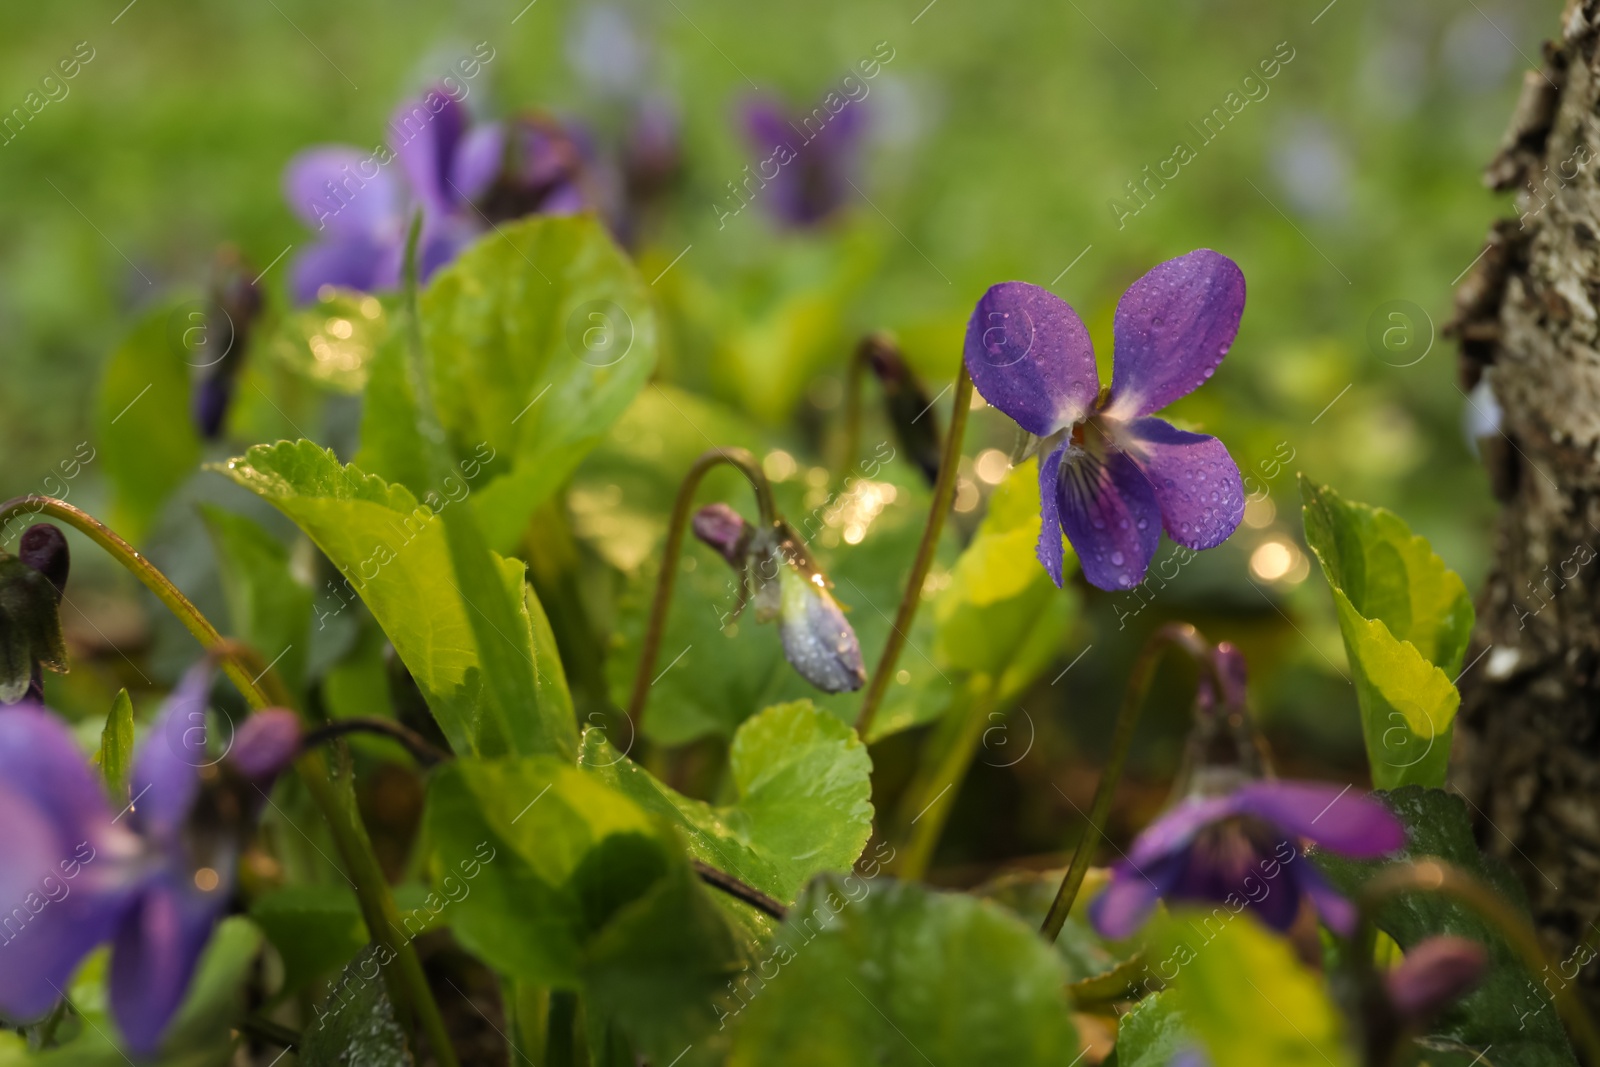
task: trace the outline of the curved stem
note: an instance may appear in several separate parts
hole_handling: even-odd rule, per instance
[[[396,721],[379,717],[356,716],[334,720],[305,734],[302,740],[302,748],[312,748],[349,733],[368,733],[383,736],[402,745],[422,767],[427,768],[452,759],[452,755],[431,744],[420,734]]]
[[[963,363],[955,382],[952,414],[930,512],[896,616],[883,652],[871,677],[854,726],[864,739],[885,693],[921,600],[922,588],[933,560],[941,531],[955,494],[960,455],[973,389],[972,381]]]
[[[1478,914],[1502,935],[1533,977],[1550,968],[1533,927],[1499,895],[1458,867],[1438,859],[1428,859],[1387,868],[1367,882],[1358,897],[1363,933],[1376,928],[1376,912],[1383,903],[1401,893],[1419,891],[1444,893]],[[1551,993],[1557,1009],[1591,1067],[1600,1067],[1600,1031],[1566,985]],[[1359,958],[1362,966],[1371,966],[1371,952]]]
[[[1120,780],[1143,705],[1159,661],[1169,647],[1178,647],[1185,651],[1205,670],[1211,671],[1215,680],[1216,666],[1208,645],[1194,626],[1184,623],[1168,623],[1157,629],[1142,648],[1130,674],[1116,722],[1109,754],[1095,793],[1085,830],[1074,851],[1064,878],[1042,926],[1042,932],[1049,943],[1056,940],[1069,913],[1103,833],[1115,789]]]
[[[743,448],[713,448],[701,454],[691,466],[679,488],[669,520],[667,541],[662,551],[656,589],[641,649],[640,659],[628,707],[628,715],[635,728],[639,726],[649,694],[682,549],[684,536],[698,484],[711,469],[725,463],[738,468],[750,482],[757,499],[760,527],[768,528],[778,521],[771,485],[755,456]]]
[[[400,917],[358,813],[352,784],[348,776],[336,787],[321,752],[304,752],[296,762],[297,771],[323,813],[355,889],[371,934],[395,952],[397,966],[388,982],[390,994],[399,1010],[412,1009],[419,1017],[442,1067],[458,1067],[455,1055],[415,952],[408,940],[394,935]],[[56,498],[28,495],[0,503],[0,531],[14,517],[25,512],[58,519],[87,536],[145,585],[178,618],[208,653],[219,656],[223,669],[255,710],[285,701],[286,691],[271,670],[265,667],[253,676],[250,671],[260,658],[237,642],[228,641],[185,595],[157,568],[106,525],[80,509]]]

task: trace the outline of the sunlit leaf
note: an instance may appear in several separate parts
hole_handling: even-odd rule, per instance
[[[1451,680],[1460,667],[1473,622],[1472,604],[1462,581],[1399,518],[1386,510],[1345,502],[1328,487],[1317,487],[1301,476],[1306,536],[1334,593],[1340,627],[1355,680],[1373,783],[1386,789],[1408,784],[1443,785],[1460,697]]]
[[[483,710],[497,706],[482,698],[491,664],[477,640],[471,613],[482,613],[485,605],[468,600],[443,527],[450,519],[422,506],[408,490],[338,463],[332,453],[305,441],[252,448],[246,456],[219,469],[284,512],[302,528],[342,572],[382,626],[423,693],[452,746],[461,754],[518,751],[576,753],[576,725],[558,700],[539,702],[536,660],[522,564],[484,554],[484,567],[495,567],[506,612],[519,622],[509,632],[496,627],[490,648],[518,688],[529,695],[504,722],[482,716]]]
[[[118,691],[102,731],[98,759],[103,779],[115,803],[122,806],[130,801],[129,781],[132,768],[134,748],[134,730],[133,705],[127,688]]]

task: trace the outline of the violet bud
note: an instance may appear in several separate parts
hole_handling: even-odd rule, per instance
[[[840,607],[827,590],[826,582],[820,572],[789,564],[780,569],[779,581],[781,597],[779,628],[786,658],[799,674],[827,694],[858,690],[865,682],[866,676],[858,640]]]
[[[59,608],[60,593],[49,577],[17,558],[0,552],[0,703],[15,704],[27,694],[40,666],[59,672],[67,671],[66,650],[60,627]],[[65,564],[58,567],[64,578]]]
[[[254,271],[235,248],[225,247],[217,254],[203,328],[197,333],[189,329],[184,332],[186,357],[199,370],[191,400],[193,420],[202,437],[211,441],[219,436],[234,390],[234,383],[242,366],[252,329],[262,310],[264,301],[260,290],[251,279]],[[191,348],[189,343],[194,337],[202,338]]]
[[[1487,952],[1481,944],[1461,937],[1446,935],[1429,938],[1417,944],[1406,953],[1402,962],[1384,977],[1389,999],[1396,1013],[1409,1025],[1424,1025],[1440,1011],[1473,989],[1485,974],[1488,963]]]
[[[714,503],[703,507],[696,512],[692,520],[692,529],[697,538],[717,552],[731,565],[738,569],[743,569],[754,528],[726,503]]]
[[[887,334],[875,333],[862,340],[861,353],[882,387],[886,411],[901,447],[931,485],[937,482],[942,449],[937,415],[933,410],[933,401],[924,385],[903,358],[894,340]]]
[[[44,575],[55,589],[58,603],[64,591],[70,567],[70,552],[64,533],[55,525],[48,523],[40,523],[30,526],[23,534],[19,543],[18,556],[24,564]]]
[[[234,769],[255,785],[265,788],[298,756],[302,732],[298,717],[291,711],[280,708],[269,708],[251,714],[238,729],[227,759]]]

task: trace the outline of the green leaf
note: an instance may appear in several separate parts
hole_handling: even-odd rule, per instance
[[[1117,1018],[1116,1067],[1170,1067],[1181,1053],[1198,1048],[1199,1043],[1174,1007],[1172,994],[1163,993],[1144,997]]]
[[[327,299],[287,313],[267,341],[266,353],[303,378],[334,392],[355,395],[363,390],[377,350],[391,334],[389,311],[377,297],[352,290],[337,289]]]
[[[130,796],[129,782],[132,768],[134,745],[134,725],[132,701],[127,688],[118,691],[102,732],[98,760],[108,790],[118,807],[128,803]]]
[[[292,574],[288,550],[252,519],[203,504],[200,509],[211,538],[235,635],[262,656],[264,662],[271,663],[292,694],[303,690],[312,615],[312,592]]]
[[[820,879],[810,887],[766,948],[766,957],[722,995],[719,1010],[735,1029],[729,1067],[829,1064],[848,1065],[1006,1064],[1010,1067],[1069,1064],[1083,1052],[1070,1021],[1061,962],[1031,929],[999,907],[962,894],[936,892],[921,886],[853,877]]]
[[[110,524],[131,543],[140,544],[169,495],[195,470],[201,455],[200,441],[190,414],[190,369],[182,334],[189,326],[185,306],[163,306],[148,314],[113,353],[103,373],[96,411],[97,438],[112,496]]]
[[[306,1026],[298,1061],[301,1067],[411,1067],[414,1061],[407,1044],[405,1030],[398,1024],[381,969],[392,951],[385,946],[373,946],[363,957],[347,966],[324,1000],[315,1007],[315,1021]]]
[[[1088,904],[1106,883],[1109,874],[1104,868],[1091,868],[1087,873],[1070,913],[1055,943],[1055,949],[1067,970],[1070,982],[1075,984],[1116,976],[1129,959],[1129,952],[1103,941],[1086,918]],[[992,901],[1017,915],[1024,923],[1035,929],[1040,927],[1060,886],[1065,869],[1041,871],[1010,871],[973,890],[975,896]],[[1119,991],[1126,983],[1118,983],[1113,989]]]
[[[1374,783],[1385,789],[1410,784],[1438,786],[1444,783],[1459,697],[1451,679],[1459,670],[1473,622],[1473,609],[1463,582],[1400,519],[1388,511],[1345,502],[1328,487],[1317,487],[1301,476],[1305,534],[1334,593],[1340,627],[1356,685],[1364,735]]]
[[[292,994],[314,979],[348,963],[370,940],[356,897],[346,887],[330,885],[289,885],[265,894],[252,903],[250,915],[278,951],[284,966],[284,979],[280,994]]]
[[[729,752],[729,773],[736,799],[720,807],[680,795],[616,750],[598,728],[585,731],[581,763],[644,808],[665,817],[684,831],[692,855],[781,900],[788,902],[813,875],[823,872],[848,872],[872,834],[871,757],[851,728],[818,711],[807,700],[767,708],[740,725]]]
[[[1211,913],[1178,911],[1153,922],[1151,941],[1152,971],[1171,982],[1170,991],[1164,994],[1200,1040],[1213,1064],[1271,1064],[1277,1067],[1351,1067],[1357,1062],[1346,1043],[1342,1018],[1329,997],[1320,978],[1297,959],[1290,943],[1258,923],[1254,916],[1241,912],[1218,923]]]
[[[995,704],[1004,706],[1025,690],[1060,653],[1075,610],[1074,595],[1055,586],[1034,555],[1040,529],[1037,460],[1032,458],[1013,468],[989,500],[988,510],[973,538],[950,571],[950,580],[932,605],[937,628],[935,655],[946,668],[986,676],[995,691]]]
[[[181,1007],[166,1031],[162,1042],[169,1058],[178,1059],[187,1053],[208,1053],[210,1058],[200,1057],[200,1062],[221,1063],[231,1046],[232,1027],[244,1008],[246,991],[262,944],[262,934],[246,917],[234,916],[225,919],[216,927],[202,955]]]
[[[345,575],[391,640],[457,753],[552,752],[570,756],[576,753],[576,724],[558,701],[539,702],[538,671],[522,563],[485,552],[477,557],[452,551],[446,528],[451,520],[418,503],[409,490],[339,463],[332,452],[305,441],[257,447],[218,470],[273,504],[299,525]],[[485,688],[493,684],[528,696],[513,703],[485,700]],[[513,622],[485,627],[490,611]],[[510,708],[505,719],[483,715],[483,710]],[[464,576],[457,564],[464,558],[475,566]]]
[[[714,1027],[713,996],[742,963],[742,955],[725,917],[698,882],[670,826],[587,771],[561,759],[542,757],[494,760],[459,760],[434,772],[424,827],[437,848],[436,865],[445,918],[461,944],[506,976],[538,985],[583,992],[588,1008],[613,1018],[649,1058],[668,1062]]]
[[[1490,951],[1490,969],[1477,989],[1448,1010],[1434,1025],[1432,1036],[1480,1050],[1493,1046],[1495,1061],[1535,1067],[1568,1067],[1576,1063],[1551,998],[1530,976],[1510,947],[1475,913],[1439,894],[1413,893],[1392,900],[1379,911],[1377,925],[1407,951],[1430,935],[1453,934],[1477,941]],[[1440,790],[1409,786],[1390,793],[1376,793],[1407,826],[1407,847],[1383,861],[1357,861],[1318,851],[1317,862],[1337,888],[1353,897],[1365,881],[1390,865],[1436,856],[1461,868],[1506,898],[1519,912],[1528,912],[1521,886],[1507,867],[1484,856],[1476,844],[1469,815],[1461,798]],[[1577,960],[1561,961],[1562,970]]]
[[[515,544],[537,507],[565,482],[650,377],[656,362],[656,316],[646,286],[599,221],[591,216],[559,217],[540,216],[499,226],[433,277],[419,299],[432,396],[442,425],[458,459],[485,449],[500,463],[491,477],[473,491],[474,507],[489,545],[504,550]],[[386,476],[401,476],[402,456],[391,466],[386,457],[375,469]],[[387,407],[373,407],[366,422],[395,416]],[[394,399],[392,381],[383,395]]]

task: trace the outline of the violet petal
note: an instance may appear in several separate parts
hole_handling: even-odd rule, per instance
[[[284,175],[284,193],[290,209],[309,227],[334,237],[366,236],[396,229],[401,212],[402,191],[396,177],[377,163],[372,154],[350,146],[330,145],[306,149],[290,160]]]
[[[1223,359],[1236,336],[1245,303],[1245,282],[1241,269],[1230,259],[1206,248],[1160,264],[1129,287],[1119,303],[1114,322],[1114,361],[1108,414],[1119,419],[1130,419],[1156,411],[1191,392],[1208,379]]]
[[[1316,868],[1306,858],[1302,857],[1295,862],[1304,864],[1296,873],[1302,893],[1311,900],[1321,921],[1331,930],[1342,937],[1349,937],[1354,933],[1358,917],[1356,906],[1330,885]]]
[[[1186,857],[1180,854],[1138,869],[1128,862],[1120,862],[1114,867],[1109,884],[1089,904],[1087,912],[1093,926],[1105,938],[1119,940],[1131,936],[1148,919],[1160,898],[1168,893],[1182,873]]]
[[[199,788],[199,769],[216,761],[208,746],[210,723],[206,714],[213,669],[208,660],[192,666],[167,699],[152,730],[138,747],[130,783],[135,803],[129,818],[152,839],[165,842],[176,841],[188,818]]]
[[[1092,345],[1086,328],[1071,306],[1045,289],[1028,283],[1012,282],[992,286],[979,301],[968,324],[964,347],[965,364],[976,388],[986,401],[1016,421],[1024,430],[1042,437],[1076,423],[1088,412],[1099,390]]]
[[[1063,547],[1063,532],[1061,522],[1060,493],[1060,466],[1066,447],[1065,443],[1041,459],[1038,476],[1040,493],[1041,528],[1035,554],[1057,587],[1062,587]]]
[[[1177,543],[1193,549],[1210,549],[1228,538],[1242,521],[1245,500],[1240,472],[1225,447],[1216,437],[1179,430],[1160,418],[1148,417],[1134,420],[1123,427],[1136,463],[1147,475],[1158,500],[1166,533]]]
[[[482,124],[472,128],[462,140],[451,163],[450,181],[461,200],[475,201],[484,194],[499,175],[504,166],[506,137],[504,125],[497,122]]]
[[[1063,465],[1059,496],[1062,526],[1077,555],[1084,575],[1090,583],[1104,590],[1132,589],[1143,580],[1159,544],[1161,521],[1160,506],[1148,480],[1127,455],[1112,447],[1101,458],[1082,451],[1069,455]]]
[[[157,1051],[162,1036],[183,998],[209,936],[232,890],[228,872],[218,872],[222,879],[209,892],[197,889],[186,870],[170,867],[148,884],[134,908],[125,915],[114,940],[110,970],[110,997],[112,1012],[130,1050],[145,1056]]]
[[[298,716],[294,712],[281,708],[268,708],[252,713],[239,727],[227,757],[231,765],[260,788],[269,788],[272,782],[298,755],[302,732]]]
[[[364,236],[315,243],[297,253],[290,270],[290,287],[296,302],[302,304],[315,302],[320,287],[326,285],[372,292],[393,287],[398,278],[398,270],[385,265],[391,261],[398,264],[401,254],[398,248],[381,244]]]
[[[1232,798],[1238,809],[1272,823],[1293,836],[1307,838],[1335,852],[1358,858],[1377,857],[1403,847],[1406,840],[1404,825],[1384,804],[1367,796],[1330,784],[1275,781],[1250,783],[1238,789]]]
[[[463,197],[451,187],[451,165],[467,126],[467,117],[464,107],[436,86],[419,98],[402,103],[390,121],[391,142],[407,176],[411,189],[429,212],[448,213]]]
[[[0,1009],[11,1020],[30,1020],[42,1016],[55,1004],[81,960],[99,943],[109,938],[130,893],[118,881],[113,849],[102,839],[98,846],[34,796],[28,796],[13,785],[0,783],[0,853],[6,857],[0,868],[0,898],[8,910],[0,917]],[[5,712],[5,719],[48,713],[29,708]],[[98,782],[83,784],[97,796],[104,795]]]
[[[1140,833],[1129,850],[1127,858],[1130,863],[1143,867],[1153,864],[1170,854],[1186,848],[1201,827],[1233,813],[1234,805],[1231,796],[1186,799],[1160,816]]]

